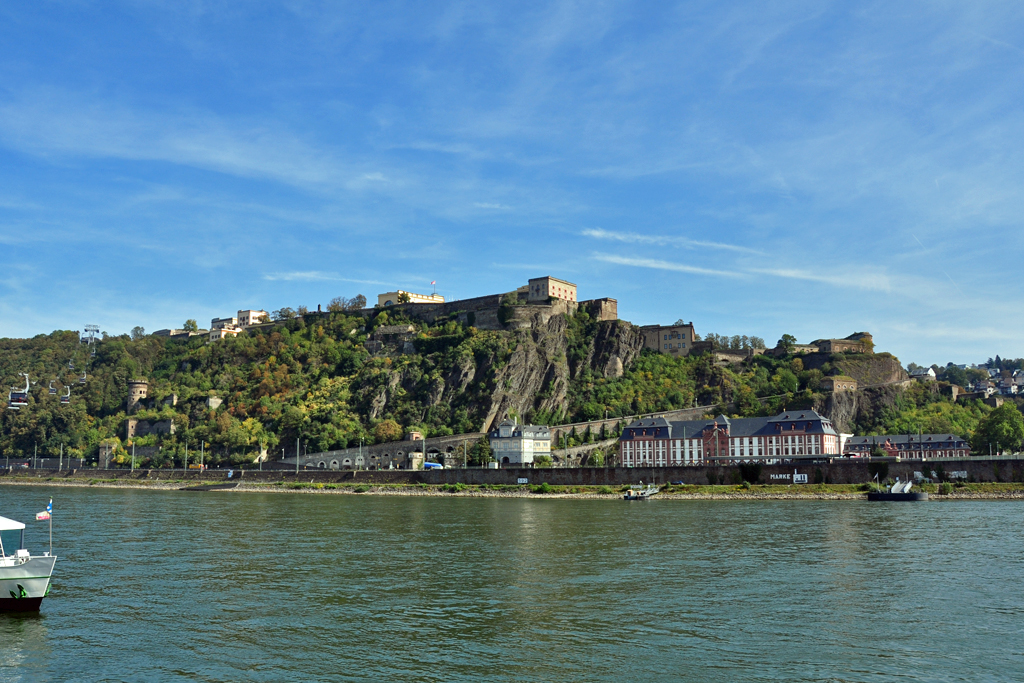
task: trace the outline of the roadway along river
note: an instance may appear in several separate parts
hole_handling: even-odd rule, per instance
[[[823,681],[1003,681],[1024,679],[1023,503],[1015,500],[878,504],[856,501],[611,501],[160,492],[39,487],[0,487],[0,514],[29,522],[28,542],[33,552],[45,550],[45,523],[30,521],[54,495],[56,582],[37,617],[0,616],[0,680],[7,681]]]

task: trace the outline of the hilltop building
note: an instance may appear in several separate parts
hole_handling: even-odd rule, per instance
[[[502,465],[532,465],[538,455],[551,456],[551,436],[549,427],[545,426],[525,425],[520,425],[514,420],[506,419],[499,424],[497,429],[489,433],[489,442],[494,458]]]
[[[830,420],[811,410],[784,412],[773,417],[743,418],[729,418],[723,415],[711,420],[670,422],[662,417],[640,419],[626,426],[620,437],[620,462],[627,467],[654,467],[688,465],[723,464],[751,461],[773,462],[781,460],[812,459],[836,456],[841,453],[839,436]]]
[[[577,285],[573,283],[549,276],[528,279],[527,292],[527,301],[532,302],[543,302],[552,298],[572,302],[577,302]]]
[[[665,326],[659,325],[642,326],[640,329],[644,339],[644,348],[675,356],[686,356],[694,351],[694,343],[696,338],[693,323],[688,323]],[[699,346],[697,350],[703,350]]]
[[[441,304],[445,301],[443,296],[435,293],[428,295],[409,292],[402,290],[378,294],[378,305],[384,307],[395,305],[401,303],[424,304]],[[401,300],[407,298],[405,301]]]
[[[269,315],[267,311],[261,310],[250,310],[238,310],[236,318],[236,324],[240,327],[245,328],[269,321]]]
[[[788,351],[780,344],[768,353],[775,356],[783,356],[788,354],[799,355],[813,353],[855,353],[874,354],[874,345],[872,335],[867,332],[857,332],[843,339],[819,339],[807,344],[793,344]]]

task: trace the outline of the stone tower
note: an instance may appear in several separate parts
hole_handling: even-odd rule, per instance
[[[143,379],[130,379],[128,382],[129,394],[127,402],[127,413],[130,414],[139,409],[143,400],[147,398],[148,392],[148,381]]]

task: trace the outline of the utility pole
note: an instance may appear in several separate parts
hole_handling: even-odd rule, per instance
[[[188,459],[188,443],[186,440],[185,445],[183,465],[183,469],[187,471],[188,467],[187,461]]]
[[[132,452],[131,471],[134,472],[135,466],[135,444],[133,440],[132,445]]]
[[[58,472],[62,470],[63,448],[63,443],[61,443],[60,446],[60,452],[58,468]]]
[[[205,441],[201,441],[201,455],[200,462],[201,470],[204,463],[204,457]]]
[[[296,476],[299,472],[299,454],[300,456],[299,448],[300,440],[297,436],[296,443]]]
[[[38,468],[37,459],[37,442],[34,446],[33,466],[33,470]],[[990,446],[990,450],[991,452],[991,448]]]

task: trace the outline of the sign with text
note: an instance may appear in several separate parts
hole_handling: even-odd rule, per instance
[[[521,477],[517,479],[517,483],[520,484],[528,484],[529,482],[528,478],[525,478]]]
[[[804,484],[808,483],[808,474],[793,474],[793,483],[799,483]]]

